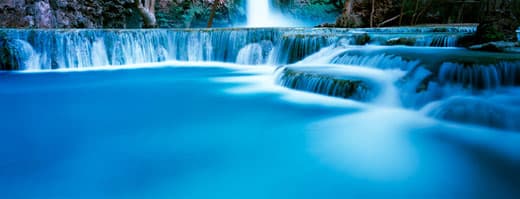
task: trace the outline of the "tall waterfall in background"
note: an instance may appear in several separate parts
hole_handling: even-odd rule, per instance
[[[270,16],[269,11],[269,1],[265,0],[248,0],[247,3],[247,25],[250,27],[268,27],[270,24],[269,20],[267,20],[267,17]]]
[[[292,22],[279,13],[272,11],[271,6],[269,0],[247,0],[247,27],[293,27],[299,24]]]

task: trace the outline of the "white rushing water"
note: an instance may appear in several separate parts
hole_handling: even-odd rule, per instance
[[[269,15],[269,2],[266,0],[250,0],[248,1],[247,2],[247,15],[248,17],[247,22],[249,27],[264,27],[269,26],[270,22],[266,19]]]
[[[297,24],[288,20],[281,14],[271,10],[270,0],[247,0],[247,27],[293,27]]]

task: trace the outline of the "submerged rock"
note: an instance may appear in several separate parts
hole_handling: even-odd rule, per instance
[[[439,119],[462,123],[480,125],[498,129],[520,131],[520,125],[517,121],[520,111],[517,107],[510,107],[499,102],[495,102],[477,97],[453,97],[437,102],[432,103],[425,107],[424,107],[422,111],[429,116]]]
[[[408,38],[400,37],[398,38],[393,38],[386,41],[386,44],[389,45],[401,45],[414,46],[416,42],[417,41],[413,38]]]
[[[497,52],[505,52],[520,53],[520,43],[516,42],[497,41],[499,42],[489,42],[487,43],[470,46],[469,49],[474,50],[484,51]]]

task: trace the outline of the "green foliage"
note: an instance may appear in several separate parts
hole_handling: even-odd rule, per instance
[[[341,14],[341,9],[339,9],[332,4],[329,3],[329,0],[310,0],[306,3],[300,4],[294,4],[293,0],[288,3],[282,4],[278,6],[284,14],[287,14],[304,21],[312,22],[313,25],[321,24],[325,22],[334,22],[337,16]]]
[[[156,15],[159,27],[168,28],[178,28],[201,27],[206,27],[211,11],[212,3],[206,0],[188,1],[185,0],[179,3],[176,1],[169,3],[167,8],[161,8],[156,4]],[[243,1],[239,0],[226,0],[223,4],[219,4],[215,13],[214,24],[215,27],[230,26],[234,23],[245,19],[245,12],[243,8]]]

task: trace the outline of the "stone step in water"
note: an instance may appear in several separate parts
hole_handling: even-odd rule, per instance
[[[284,67],[278,69],[276,78],[277,84],[288,88],[315,93],[320,94],[366,102],[374,101],[384,93],[385,89],[391,85],[389,75],[379,70],[354,66],[324,65],[320,66],[304,65],[296,65]]]

